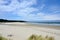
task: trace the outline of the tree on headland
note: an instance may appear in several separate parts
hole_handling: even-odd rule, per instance
[[[0,22],[6,22],[8,20],[2,19],[0,19]]]
[[[12,20],[0,19],[0,22],[26,22],[28,21],[18,20]]]

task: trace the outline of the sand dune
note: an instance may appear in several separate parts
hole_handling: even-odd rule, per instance
[[[55,40],[60,40],[60,30],[51,28],[45,27],[43,27],[39,26],[41,27],[31,25],[30,23],[30,25],[26,23],[3,23],[5,24],[0,24],[0,34],[1,34],[5,37],[15,40],[27,40],[28,37],[33,34],[41,35],[46,36],[47,35],[55,37]],[[13,35],[11,37],[8,35]]]

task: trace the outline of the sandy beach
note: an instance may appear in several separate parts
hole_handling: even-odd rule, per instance
[[[31,25],[32,24],[24,23],[3,23],[1,24],[0,25],[0,34],[3,36],[9,38],[7,39],[18,40],[27,40],[28,37],[33,34],[47,36],[45,35],[52,36],[56,39],[54,40],[60,40],[60,27],[56,27],[48,26],[50,27],[46,26],[45,27],[43,26]],[[12,35],[12,37],[7,36],[9,35]]]

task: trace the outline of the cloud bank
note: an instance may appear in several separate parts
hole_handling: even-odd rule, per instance
[[[30,21],[34,20],[38,21],[39,20],[60,20],[60,17],[59,19],[60,16],[59,17],[60,14],[60,7],[59,9],[60,6],[51,5],[49,6],[46,5],[44,0],[42,0],[42,4],[41,2],[39,5],[37,0],[18,0],[4,1],[0,0],[0,15],[4,15],[5,17],[4,13],[7,14],[7,13],[16,15],[20,17],[19,19],[24,20],[30,20]],[[9,5],[6,5],[7,2]],[[2,5],[3,3],[4,5]],[[4,4],[4,3],[5,3],[6,4]],[[38,4],[38,5],[37,6],[37,4]],[[35,8],[35,6],[36,6],[36,7]],[[13,16],[12,15],[12,17],[13,17]],[[7,17],[7,19],[8,19],[8,18]]]

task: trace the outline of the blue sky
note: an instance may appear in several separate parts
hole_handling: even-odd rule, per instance
[[[3,19],[16,20],[21,20],[34,21],[47,20],[60,20],[60,0],[0,0],[0,18]]]

